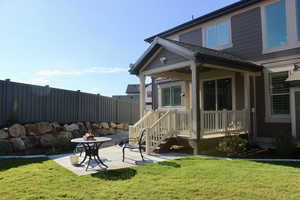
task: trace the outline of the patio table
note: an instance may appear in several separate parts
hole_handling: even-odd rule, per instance
[[[80,164],[80,165],[84,163],[88,157],[88,163],[86,169],[87,170],[89,166],[91,161],[94,160],[100,165],[100,164],[108,168],[108,166],[104,164],[99,155],[99,149],[103,143],[113,140],[111,138],[105,137],[94,137],[94,139],[92,140],[85,140],[84,138],[80,138],[72,139],[71,142],[73,143],[82,144],[85,150],[85,156],[83,160]]]

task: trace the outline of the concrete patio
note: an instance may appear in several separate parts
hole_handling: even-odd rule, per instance
[[[87,161],[80,166],[73,166],[70,161],[70,156],[73,154],[69,154],[49,156],[50,159],[79,176],[97,173],[102,172],[106,170],[110,170],[117,169],[132,167],[146,164],[160,162],[182,158],[188,156],[187,154],[169,153],[148,155],[144,154],[145,161],[143,162],[140,155],[138,151],[126,149],[125,156],[125,160],[126,161],[122,162],[122,149],[119,145],[105,148],[99,150],[99,154],[102,160],[108,167],[108,169],[99,167],[96,162],[93,162],[87,171],[85,170]],[[80,161],[83,159],[84,155],[80,156]]]

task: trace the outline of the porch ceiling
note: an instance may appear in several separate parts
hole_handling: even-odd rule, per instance
[[[200,46],[185,43],[161,38],[156,38],[152,44],[134,65],[132,65],[129,71],[132,74],[138,75],[141,71],[145,72],[150,70],[147,70],[147,64],[149,64],[150,60],[158,56],[157,53],[161,47],[173,53],[179,57],[184,58],[188,61],[182,63],[181,67],[179,61],[177,65],[172,62],[173,66],[166,64],[161,66],[157,70],[162,75],[164,70],[164,72],[172,73],[177,75],[189,73],[187,67],[189,67],[188,62],[194,62],[203,67],[210,68],[221,68],[226,70],[237,71],[258,72],[262,71],[263,67],[247,61],[243,59],[233,55],[224,52],[202,47]],[[155,70],[151,70],[151,74],[156,74]]]

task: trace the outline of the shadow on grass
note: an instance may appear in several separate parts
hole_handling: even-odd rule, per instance
[[[134,169],[130,168],[124,168],[126,169],[121,169],[105,171],[102,173],[93,174],[91,175],[92,177],[101,179],[106,180],[114,181],[123,180],[127,180],[133,178],[137,173],[138,172]]]
[[[179,168],[182,166],[174,162],[163,161],[165,162],[160,162],[158,163],[159,165],[171,167],[175,168]]]
[[[254,162],[265,164],[275,165],[282,166],[297,168],[300,168],[300,162],[293,162],[279,161],[273,162],[275,161],[256,161]]]
[[[16,158],[18,159],[13,158],[15,159],[0,159],[0,171],[8,170],[9,169],[14,168],[18,168],[16,167],[32,164],[40,164],[44,162],[50,160],[47,158],[28,158],[24,159]]]

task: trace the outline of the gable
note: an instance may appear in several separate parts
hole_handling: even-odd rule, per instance
[[[181,62],[187,61],[189,60],[180,55],[174,53],[164,48],[162,48],[160,52],[156,55],[155,56],[153,59],[143,71],[155,69],[165,66],[175,64]],[[166,59],[165,63],[162,63],[161,60],[162,57],[165,57]]]

